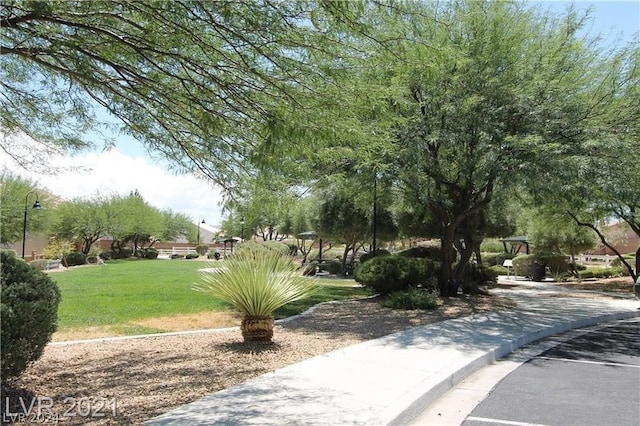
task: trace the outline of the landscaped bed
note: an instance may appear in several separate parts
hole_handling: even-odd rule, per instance
[[[510,299],[494,296],[489,297],[464,297],[440,301],[438,309],[433,311],[401,311],[384,308],[374,299],[324,304],[305,315],[276,326],[272,344],[244,343],[238,330],[110,341],[93,343],[48,345],[44,354],[19,380],[18,386],[36,396],[53,398],[55,408],[60,415],[70,404],[63,401],[68,397],[86,398],[90,401],[117,401],[117,417],[109,415],[103,418],[73,417],[64,424],[136,424],[215,391],[243,382],[248,379],[311,357],[362,341],[379,337],[414,326],[426,324],[475,313],[515,307]]]
[[[43,356],[26,371],[17,384],[24,397],[29,394],[43,398],[52,398],[54,408],[58,414],[69,408],[69,399],[109,403],[105,417],[77,417],[65,419],[66,424],[136,424],[203,396],[299,361],[359,342],[379,337],[408,328],[477,313],[514,308],[516,303],[507,298],[494,295],[438,299],[438,308],[432,311],[407,311],[384,308],[373,298],[322,304],[304,314],[276,325],[273,344],[244,343],[239,330],[213,331],[167,336],[160,335],[151,337],[73,344],[58,342],[47,347]],[[207,327],[226,326],[238,320],[229,311],[219,310],[212,312],[195,312],[142,318],[143,328],[168,329],[170,322],[176,330],[196,328],[206,323]],[[583,288],[610,291],[615,288],[631,290],[630,279],[617,281],[605,280],[578,283]],[[87,334],[81,337],[97,337],[89,327]],[[323,301],[321,297],[306,303],[314,304]],[[112,403],[117,404],[116,415],[112,415]],[[293,307],[291,314],[304,307]],[[557,283],[570,288],[570,283]],[[603,297],[594,293],[588,297]],[[571,294],[557,292],[564,297]]]

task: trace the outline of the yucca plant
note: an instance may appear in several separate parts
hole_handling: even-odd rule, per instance
[[[276,309],[286,304],[310,296],[317,289],[315,280],[303,276],[288,256],[276,252],[266,251],[250,250],[238,253],[229,259],[225,260],[223,268],[214,268],[218,263],[202,271],[200,282],[192,284],[194,290],[206,292],[234,306],[243,316],[241,327],[242,335],[245,341],[263,341],[268,342],[272,340],[274,322],[273,313]]]

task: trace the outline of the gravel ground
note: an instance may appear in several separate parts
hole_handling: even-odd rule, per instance
[[[22,395],[33,395],[51,406],[62,424],[94,424],[98,425],[137,424],[208,394],[311,357],[366,340],[376,338],[408,328],[481,312],[514,308],[515,304],[511,299],[495,296],[482,297],[478,296],[441,300],[438,309],[431,311],[401,311],[381,307],[375,299],[368,299],[320,305],[303,315],[277,325],[274,331],[274,341],[270,344],[244,344],[238,330],[210,332],[64,345],[49,345],[40,359],[30,367],[17,384]],[[90,408],[102,417],[80,415]],[[12,402],[21,401],[14,392]],[[76,416],[63,416],[65,410]],[[118,405],[114,416],[113,401]]]

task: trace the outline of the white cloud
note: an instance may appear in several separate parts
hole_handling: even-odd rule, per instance
[[[47,166],[67,168],[74,166],[78,170],[64,171],[54,175],[48,175],[19,168],[6,156],[0,155],[0,165],[24,177],[32,180],[39,186],[64,199],[69,199],[77,197],[89,198],[99,193],[105,195],[118,194],[125,195],[137,189],[148,203],[160,209],[167,209],[190,216],[195,223],[202,216],[208,224],[216,225],[221,222],[221,213],[219,204],[222,198],[219,189],[191,175],[175,175],[144,156],[130,156],[124,154],[115,147],[107,151],[94,152],[68,157],[49,158]]]

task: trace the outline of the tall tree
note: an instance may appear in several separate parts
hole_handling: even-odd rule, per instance
[[[56,219],[50,230],[52,236],[65,240],[74,241],[80,241],[81,245],[81,252],[88,255],[93,244],[102,238],[106,237],[113,228],[114,220],[118,213],[115,209],[109,197],[97,195],[91,199],[85,199],[77,198],[63,202],[57,207],[55,213]]]
[[[115,196],[113,200],[113,207],[117,212],[115,220],[110,231],[114,240],[112,245],[114,250],[118,250],[122,248],[126,245],[131,245],[134,251],[146,246],[150,246],[154,243],[159,240],[164,231],[164,227],[163,214],[156,208],[149,205],[137,190],[131,192],[128,196],[124,197],[120,196]]]
[[[351,21],[351,9],[360,10],[361,4],[303,1],[270,3],[245,0],[199,2],[103,0],[91,1],[42,1],[5,0],[0,12],[2,65],[0,69],[1,99],[0,126],[8,136],[0,146],[5,152],[28,165],[28,156],[16,149],[20,135],[25,134],[52,149],[80,149],[93,144],[84,136],[98,121],[96,113],[105,110],[116,119],[117,129],[141,141],[147,148],[168,158],[176,169],[193,171],[230,190],[235,188],[256,162],[268,162],[269,158],[261,157],[265,141],[282,133],[287,111],[319,107],[305,103],[317,97],[328,103],[321,87],[310,85],[324,80],[323,70],[317,67],[314,55],[328,56],[345,43],[322,26]],[[322,127],[307,124],[306,135]]]
[[[426,207],[439,225],[443,256],[443,266],[439,280],[441,295],[457,295],[466,264],[481,241],[482,230],[486,225],[486,215],[498,184],[504,191],[520,180],[538,179],[556,172],[556,163],[578,151],[587,134],[604,134],[608,129],[596,126],[602,98],[616,96],[617,88],[608,85],[608,76],[618,71],[616,66],[576,35],[585,21],[572,11],[559,21],[527,10],[519,3],[481,1],[437,3],[420,6],[426,16],[438,15],[438,20],[415,19],[406,43],[399,50],[402,61],[395,61],[396,80],[406,85],[406,97],[395,104],[409,123],[398,130],[397,145],[399,178],[408,194]],[[454,246],[459,250],[460,258],[454,270]]]

